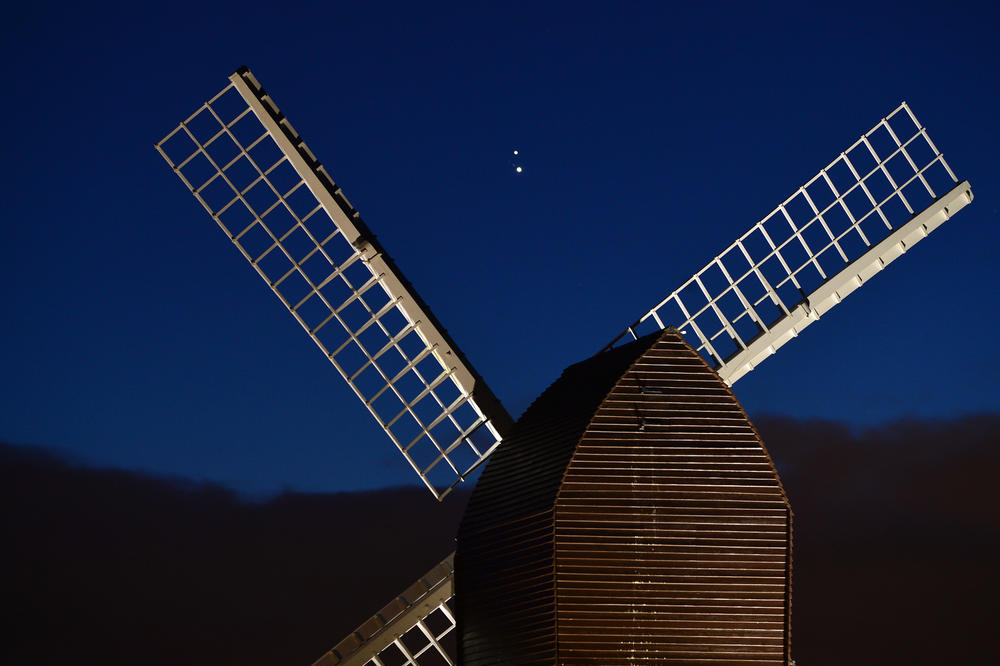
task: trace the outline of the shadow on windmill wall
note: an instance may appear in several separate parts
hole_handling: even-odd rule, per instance
[[[335,495],[286,495],[265,503],[240,502],[232,493],[216,487],[169,482],[124,472],[76,468],[33,449],[0,448],[6,563],[3,569],[3,620],[8,632],[0,662],[22,664],[90,663],[115,664],[309,664],[450,551],[467,494],[461,492],[440,506],[420,487]],[[1000,590],[994,564],[1000,556],[1000,513],[993,488],[1000,465],[1000,415],[983,415],[942,422],[903,422],[856,434],[839,424],[760,417],[753,419],[776,461],[796,515],[792,644],[794,657],[801,665],[982,663],[993,652],[993,605]]]

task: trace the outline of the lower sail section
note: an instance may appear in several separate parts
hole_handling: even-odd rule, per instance
[[[456,604],[459,662],[466,665],[509,663],[526,664],[639,663],[674,664],[790,664],[790,636],[792,513],[774,466],[760,438],[730,389],[674,329],[666,329],[570,367],[527,411],[488,462],[462,521],[455,560]]]

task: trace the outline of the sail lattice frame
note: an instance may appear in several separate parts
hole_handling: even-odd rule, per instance
[[[960,182],[905,101],[777,207],[617,337],[606,348],[669,326],[676,327],[730,385],[944,222],[973,199],[969,182]]]
[[[349,384],[428,488],[440,499],[490,455],[510,423],[510,417],[427,308],[340,190],[251,73],[244,68],[230,76],[230,83],[155,145],[157,150]]]

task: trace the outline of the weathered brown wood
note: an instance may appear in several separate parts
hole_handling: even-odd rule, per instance
[[[674,330],[667,330],[571,367],[528,410],[486,466],[460,528],[456,558],[456,591],[460,659],[464,664],[529,663],[788,664],[790,635],[791,511],[773,465],[757,433],[730,390]]]

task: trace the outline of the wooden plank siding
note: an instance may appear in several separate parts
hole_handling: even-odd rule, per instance
[[[509,450],[505,441],[488,464],[460,528],[456,561],[456,592],[461,663],[656,664],[789,664],[790,637],[791,511],[774,467],[760,439],[732,392],[675,330],[669,329],[569,368],[518,421]],[[525,454],[546,470],[526,468]]]
[[[791,512],[773,465],[759,437],[731,391],[675,331],[663,335],[619,379],[594,414],[569,463],[555,502],[557,650],[559,663],[784,664],[788,661]]]
[[[526,410],[514,427],[513,432],[491,456],[473,492],[459,528],[455,559],[455,603],[460,664],[556,664],[555,615],[554,504],[565,470],[582,435],[608,391],[635,360],[654,340],[650,338],[600,355],[600,363],[580,363],[566,369],[561,377]]]

